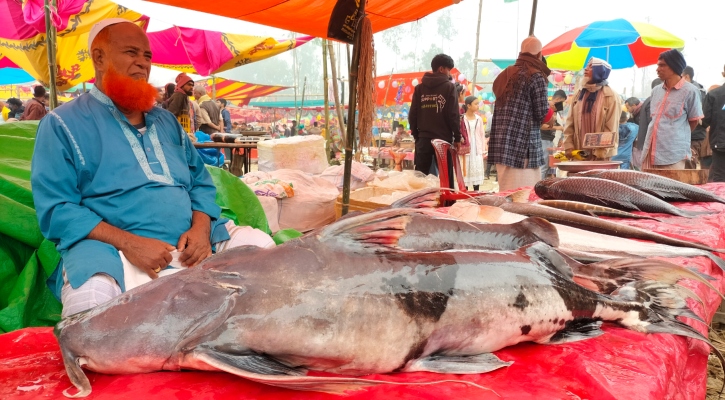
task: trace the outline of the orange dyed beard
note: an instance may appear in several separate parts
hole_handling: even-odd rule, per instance
[[[129,76],[123,75],[118,72],[111,66],[104,75],[102,81],[102,87],[103,91],[116,105],[120,109],[125,112],[146,112],[152,109],[158,94],[157,89],[145,81],[134,79]]]

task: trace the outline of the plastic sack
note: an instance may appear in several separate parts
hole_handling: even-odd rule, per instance
[[[270,177],[291,183],[295,191],[295,196],[279,200],[279,225],[280,229],[292,228],[301,231],[306,231],[325,226],[335,220],[335,202],[339,193],[337,187],[328,181],[317,176],[313,176],[298,170],[283,169],[271,172]]]
[[[261,141],[257,142],[258,158],[258,171],[269,172],[284,169],[292,169],[314,174],[318,174],[324,171],[329,165],[327,156],[325,152],[325,139],[319,135],[309,135],[307,136],[297,136],[290,138],[277,139]]]
[[[367,165],[354,161],[352,163],[350,189],[355,190],[366,187],[367,183],[372,181],[376,175]],[[320,175],[320,177],[336,185],[339,191],[342,192],[343,187],[344,165],[337,165],[326,168]]]
[[[439,178],[433,175],[426,175],[418,171],[410,170],[405,170],[401,172],[393,171],[385,173],[377,172],[373,181],[367,185],[369,186],[380,187],[395,190],[406,191],[411,192],[427,188],[432,188],[440,186]]]

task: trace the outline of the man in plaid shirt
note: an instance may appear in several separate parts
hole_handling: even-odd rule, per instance
[[[534,185],[541,179],[540,168],[545,162],[541,143],[540,126],[553,117],[553,111],[548,104],[547,91],[549,70],[545,64],[541,55],[542,45],[538,39],[532,36],[522,42],[520,54],[515,64],[502,71],[494,82],[493,89],[496,99],[489,144],[489,162],[496,165],[499,185],[499,192]]]

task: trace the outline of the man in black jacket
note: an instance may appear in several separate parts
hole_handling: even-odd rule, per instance
[[[431,61],[432,72],[425,73],[420,84],[415,87],[409,114],[409,122],[412,135],[415,141],[415,170],[428,174],[434,158],[434,151],[431,141],[435,139],[440,139],[453,144],[459,150],[461,140],[460,125],[460,117],[456,90],[450,74],[454,66],[453,58],[444,54],[438,54]],[[449,181],[453,187],[452,159],[448,158]]]
[[[725,182],[725,85],[724,85],[709,91],[705,98],[703,109],[704,115],[702,122],[702,126],[709,129],[710,146],[712,150],[712,164],[710,170],[708,182]],[[725,78],[725,71],[723,75]]]

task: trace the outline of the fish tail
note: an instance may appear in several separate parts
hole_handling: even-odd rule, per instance
[[[699,211],[683,210],[678,208],[677,215],[684,217],[690,218],[694,218],[703,215],[713,214],[715,212],[711,211]]]
[[[708,281],[714,279],[706,274],[700,273],[663,260],[655,259],[640,259],[623,258],[602,261],[585,265],[577,263],[572,266],[576,279],[584,279],[598,287],[600,293],[609,294],[630,282],[639,281],[656,281],[666,284],[675,285],[680,281],[686,279],[696,281],[705,285],[716,293],[725,301],[725,296]],[[677,290],[686,298],[692,298],[701,303],[701,299],[691,291],[685,291],[683,287],[675,286],[673,290]]]
[[[434,208],[439,206],[441,188],[430,188],[416,191],[411,194],[396,201],[391,204],[390,208]]]

